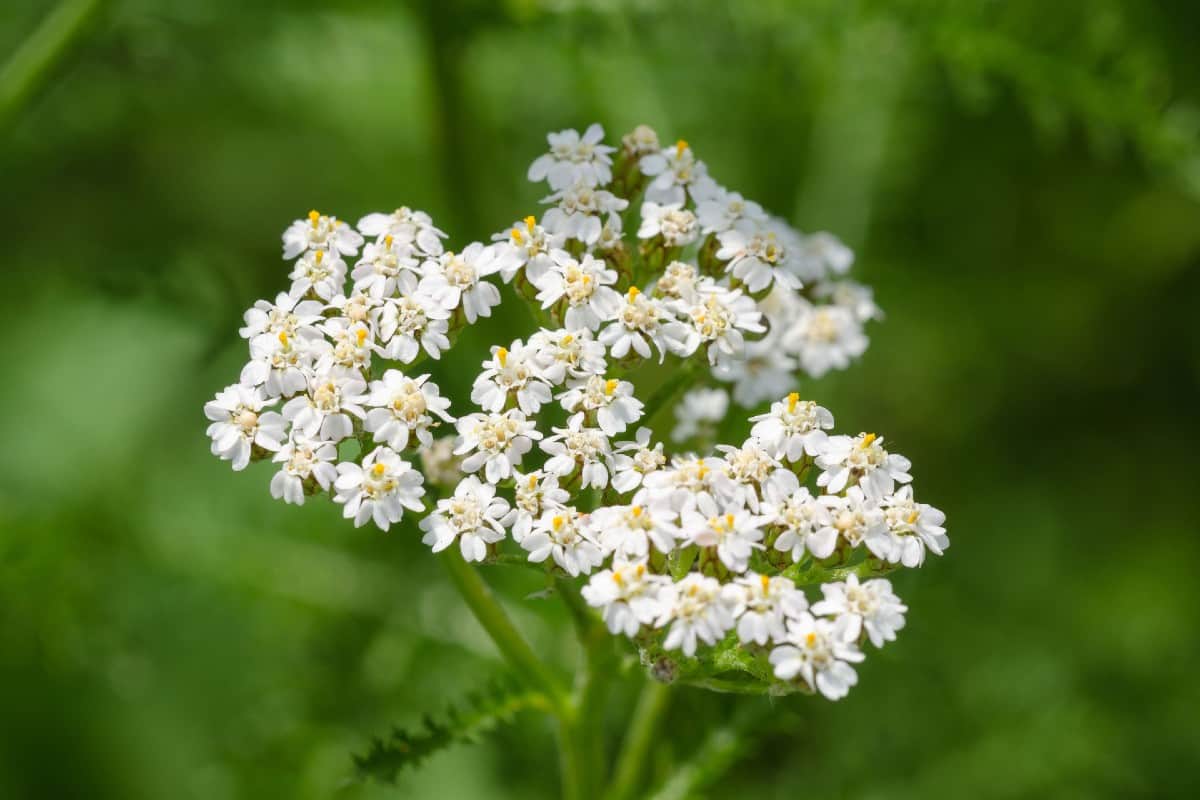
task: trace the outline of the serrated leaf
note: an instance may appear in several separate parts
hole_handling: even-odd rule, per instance
[[[374,738],[366,754],[353,756],[357,780],[373,779],[385,783],[394,783],[400,771],[409,767],[415,768],[430,756],[460,742],[475,741],[477,737],[512,719],[517,712],[533,708],[548,708],[548,701],[542,693],[520,690],[509,682],[499,681],[468,696],[460,705],[449,707],[440,718],[425,713],[421,726],[413,731],[395,727],[387,737]]]

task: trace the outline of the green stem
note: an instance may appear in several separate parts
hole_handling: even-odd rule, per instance
[[[658,727],[667,707],[670,694],[668,686],[650,678],[643,687],[635,708],[630,727],[618,758],[613,780],[603,800],[627,800],[635,795],[650,749],[653,744]]]
[[[45,18],[41,24],[18,48],[0,71],[0,128],[4,127],[46,80],[53,69],[69,52],[72,45],[81,37],[103,4],[103,0],[64,0]]]
[[[584,661],[577,675],[575,695],[576,716],[574,730],[583,760],[580,772],[585,784],[583,791],[584,797],[590,797],[603,782],[607,764],[604,731],[606,703],[614,672],[615,657],[612,638],[596,614],[583,600],[578,589],[568,578],[557,578],[556,588],[567,607],[583,651]]]
[[[514,625],[488,586],[473,567],[464,561],[457,548],[450,548],[440,558],[471,611],[504,656],[515,668],[518,676],[533,689],[545,692],[549,696],[560,719],[568,719],[572,713],[569,701],[557,675],[534,652]]]
[[[651,800],[683,800],[699,795],[703,789],[718,780],[753,744],[762,719],[770,712],[770,704],[764,700],[743,707],[731,722],[712,731],[689,761],[679,768],[657,792],[650,796]]]

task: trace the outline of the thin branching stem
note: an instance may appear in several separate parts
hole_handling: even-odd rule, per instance
[[[631,800],[635,795],[660,723],[666,711],[671,692],[668,686],[656,680],[648,679],[642,688],[621,750],[618,756],[612,782],[603,800]]]

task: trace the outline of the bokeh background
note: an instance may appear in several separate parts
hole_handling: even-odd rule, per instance
[[[47,0],[7,0],[1,9],[0,136],[1,308],[8,335],[0,407],[0,759],[0,798],[555,797],[551,732],[538,717],[521,716],[483,741],[446,750],[392,787],[352,782],[351,759],[373,736],[441,710],[504,669],[413,530],[351,529],[327,503],[289,508],[268,498],[269,466],[236,475],[209,454],[201,403],[237,375],[244,345],[235,333],[244,307],[285,287],[278,233],[313,206],[349,219],[404,204],[429,210],[460,245],[535,209],[538,189],[522,180],[547,131],[601,121],[613,136],[646,121],[668,138],[686,137],[714,175],[808,230],[833,230],[859,251],[857,269],[888,313],[863,361],[849,371],[800,388],[834,410],[841,428],[878,430],[915,462],[921,497],[947,511],[953,545],[947,556],[894,579],[912,611],[900,641],[863,665],[860,686],[841,704],[798,699],[710,791],[711,796],[900,798],[1195,797],[1200,790],[1197,482],[1200,265],[1200,6],[1182,0],[806,2],[701,3],[694,0],[431,0],[427,3],[194,0],[70,0],[56,32],[36,35],[55,5]],[[687,753],[707,729],[750,701],[683,690],[676,695],[656,760]],[[539,648],[567,666],[573,653],[561,619],[525,597],[536,577],[490,574]],[[462,350],[513,337],[527,323],[519,309],[493,317]],[[438,367],[438,377],[460,394],[475,356]]]

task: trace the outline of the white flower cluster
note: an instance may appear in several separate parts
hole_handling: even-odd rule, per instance
[[[270,459],[279,467],[270,484],[272,496],[301,505],[306,497],[325,491],[360,526],[370,520],[386,531],[406,511],[426,513],[425,494],[435,492],[432,508],[420,521],[423,539],[436,552],[456,545],[467,561],[490,561],[510,536],[528,560],[570,576],[591,575],[582,590],[611,631],[634,638],[643,647],[695,657],[704,645],[739,647],[762,661],[780,685],[802,686],[836,700],[857,680],[853,667],[866,640],[879,647],[903,627],[905,610],[888,581],[858,575],[919,564],[948,545],[940,512],[913,499],[908,460],[885,449],[876,435],[832,436],[833,415],[792,391],[798,370],[814,376],[845,366],[867,346],[862,326],[879,314],[868,289],[840,280],[854,257],[829,234],[802,235],[757,205],[715,183],[685,141],[661,148],[653,130],[639,126],[620,148],[604,145],[601,126],[549,135],[550,150],[531,165],[529,179],[547,182],[549,208],[459,252],[443,249],[444,235],[423,212],[369,213],[354,226],[314,211],[284,233],[284,258],[293,262],[290,290],[247,311],[241,335],[249,341],[249,359],[238,381],[205,406],[213,452],[240,471],[252,461]],[[700,379],[733,382],[733,400],[747,408],[783,396],[751,420],[750,437],[739,446],[718,446],[716,455],[675,454],[670,459],[646,422],[660,409],[637,398],[629,376],[644,360],[695,359]],[[532,305],[542,327],[526,337],[492,348],[473,381],[469,400],[478,409],[454,416],[430,373],[415,374],[420,360],[439,359],[459,333],[502,301],[499,280]],[[729,409],[725,390],[702,386],[683,396],[673,441],[711,439]],[[840,568],[843,580],[824,582],[823,599],[811,605],[800,586]],[[639,201],[635,236],[624,236],[625,215]],[[666,375],[664,398],[693,381]],[[455,435],[435,438],[437,428],[454,425]],[[543,416],[565,421],[539,428]]]

